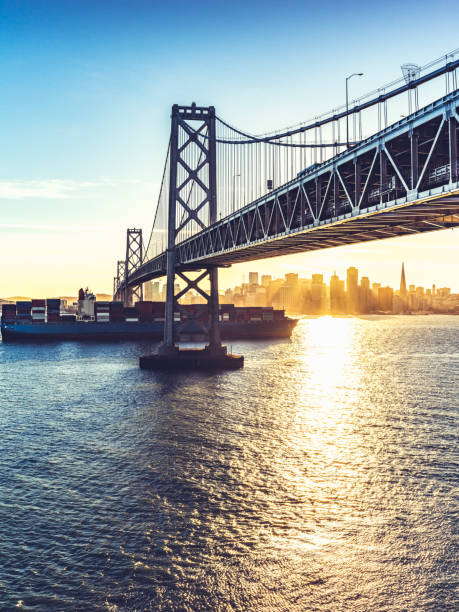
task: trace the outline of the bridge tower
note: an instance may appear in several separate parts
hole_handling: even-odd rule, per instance
[[[126,278],[125,272],[126,264],[125,260],[117,260],[117,268],[116,277],[114,277],[114,299],[118,299],[124,302],[124,296],[125,290],[120,291],[120,286],[125,282]]]
[[[180,310],[178,300],[191,289],[195,289],[207,300],[209,309],[209,319],[207,328],[209,340],[208,351],[215,353],[223,353],[227,350],[221,346],[219,326],[218,270],[216,266],[208,267],[192,281],[185,271],[176,272],[177,258],[176,245],[181,234],[191,227],[203,229],[217,221],[216,146],[215,111],[214,107],[199,107],[194,103],[190,106],[173,105],[172,109],[171,122],[169,192],[168,213],[167,267],[167,283],[165,317],[164,340],[161,349],[162,354],[176,351],[174,324],[174,312]],[[176,274],[185,284],[185,288],[176,294],[175,288]],[[210,284],[210,292],[205,291],[197,284],[207,278]]]
[[[143,258],[143,248],[142,229],[130,228],[132,229],[127,229],[126,252],[126,256],[124,268],[124,280],[127,280],[132,273],[142,264]],[[136,301],[141,301],[143,298],[143,285],[142,284],[132,287],[126,287],[124,292],[123,301],[126,306],[133,306]]]

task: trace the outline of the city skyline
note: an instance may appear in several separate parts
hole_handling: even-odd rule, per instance
[[[227,274],[226,281],[222,280],[229,269],[221,268],[220,273],[219,292],[222,296],[225,291],[241,285],[249,284],[250,274],[258,274],[259,278],[269,275],[274,279],[278,279],[293,273],[302,278],[316,274],[320,274],[326,279],[336,275],[341,278],[346,276],[347,271],[350,267],[359,269],[359,276],[377,280],[381,286],[389,286],[396,289],[400,280],[400,266],[404,265],[408,280],[406,285],[427,288],[434,286],[438,289],[446,287],[454,294],[459,294],[459,290],[453,282],[440,283],[437,277],[433,276],[423,282],[412,276],[411,262],[402,261],[398,262],[397,273],[391,272],[392,281],[387,281],[369,273],[367,269],[354,261],[349,266],[342,263],[331,270],[316,269],[312,270],[298,269],[270,270],[260,269],[253,265],[258,262],[250,262],[236,268],[245,267],[247,271],[236,273],[234,282]],[[88,287],[99,295],[111,295],[111,291],[103,291],[84,283],[68,292],[64,292],[32,294],[27,292],[6,294],[0,285],[0,299],[6,299],[14,297],[39,298],[46,296],[76,297],[80,288]],[[157,283],[165,290],[166,282],[165,277],[151,283]],[[144,300],[146,287],[149,283],[144,283]]]
[[[400,65],[409,60],[422,65],[457,46],[456,24],[443,20],[443,13],[456,8],[453,2],[441,2],[443,10],[433,14],[423,2],[387,3],[379,8],[355,1],[354,10],[335,1],[323,8],[308,2],[219,4],[218,14],[201,1],[196,4],[178,3],[179,11],[155,2],[133,2],[129,6],[115,0],[107,11],[103,3],[81,2],[71,8],[57,2],[27,2],[2,4],[4,34],[0,43],[5,87],[0,124],[7,150],[0,172],[2,286],[1,295],[73,293],[81,284],[108,293],[111,289],[113,262],[124,255],[120,250],[127,227],[143,227],[146,240],[152,224],[170,126],[170,107],[175,102],[214,104],[223,117],[253,133],[261,133],[298,122],[344,103],[345,76],[353,72],[364,72],[364,77],[351,81],[351,99],[401,76]],[[260,262],[259,271],[318,269],[334,268],[333,261],[368,265],[368,273],[390,283],[390,269],[402,259],[412,262],[411,271],[422,282],[421,274],[445,275],[440,284],[448,283],[458,291],[457,264],[459,257],[458,230],[378,242]],[[247,263],[220,272],[222,286],[249,271]],[[397,45],[379,46],[372,44],[376,22],[381,36],[399,40]],[[406,26],[417,13],[417,38],[406,37]],[[273,22],[282,55],[270,42]],[[208,37],[197,36],[192,24],[207,27]],[[391,6],[397,11],[397,23],[386,18]],[[441,40],[429,35],[434,26],[442,30]],[[280,84],[283,79],[289,82],[289,96]],[[351,34],[343,45],[343,27]],[[172,32],[180,44],[170,45]],[[295,23],[295,38],[291,34],[292,18]],[[331,24],[328,14],[332,9],[335,16]]]
[[[459,293],[452,292],[450,287],[441,287],[433,283],[428,287],[411,283],[403,261],[399,272],[399,281],[396,287],[383,284],[362,274],[360,270],[354,266],[349,267],[343,279],[335,271],[330,277],[328,285],[322,273],[313,272],[310,279],[293,272],[285,274],[283,278],[277,278],[270,274],[261,274],[257,271],[250,271],[247,278],[237,285],[220,291],[220,304],[232,304],[237,307],[270,307],[285,310],[290,314],[312,314],[316,315],[335,314],[369,314],[381,312],[399,314],[417,312],[459,313]],[[166,285],[160,281],[152,281],[144,284],[144,300],[166,301]],[[205,303],[203,297],[193,291],[180,301],[184,304],[194,304]],[[176,282],[176,294],[182,286]]]

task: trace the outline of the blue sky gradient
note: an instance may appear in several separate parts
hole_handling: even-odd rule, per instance
[[[0,1],[2,94],[0,98],[0,129],[3,147],[0,169],[0,252],[3,264],[0,280],[0,296],[16,294],[36,295],[73,293],[83,283],[99,291],[110,290],[116,259],[123,257],[125,227],[140,226],[149,234],[169,133],[169,110],[173,103],[215,104],[219,115],[243,129],[260,132],[296,123],[344,102],[344,77],[355,70],[365,72],[365,78],[352,80],[352,96],[362,94],[400,76],[400,65],[406,62],[425,63],[459,46],[457,2],[385,2],[377,5],[366,2],[209,2],[77,1]],[[375,280],[396,283],[402,258],[406,260],[416,284],[450,284],[458,290],[459,231],[407,238],[236,267],[222,276],[224,282],[239,280],[248,269],[275,270],[278,274],[295,269],[307,276],[313,271],[343,272],[347,265],[356,265]]]

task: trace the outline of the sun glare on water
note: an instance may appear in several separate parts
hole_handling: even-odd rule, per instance
[[[295,407],[286,442],[289,448],[288,455],[293,459],[285,461],[284,455],[283,473],[294,495],[304,501],[304,512],[310,515],[310,521],[305,517],[299,522],[298,531],[291,541],[285,542],[285,546],[296,546],[300,549],[322,548],[336,539],[335,520],[352,521],[349,511],[339,500],[346,497],[350,489],[357,489],[359,485],[350,467],[355,463],[351,459],[362,455],[361,438],[357,416],[360,402],[361,378],[361,365],[358,358],[362,338],[357,329],[361,322],[352,318],[324,317],[302,320],[297,327],[293,341],[305,348],[298,351],[298,367],[295,375],[296,397]],[[305,519],[310,527],[304,532]],[[321,515],[320,525],[316,520]]]

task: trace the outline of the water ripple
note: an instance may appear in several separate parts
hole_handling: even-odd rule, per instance
[[[115,612],[138,610],[290,610],[453,610],[459,608],[457,573],[458,473],[457,429],[459,366],[459,318],[436,317],[305,318],[297,327],[291,341],[235,343],[232,350],[246,354],[246,366],[242,371],[210,375],[202,373],[171,375],[139,371],[136,357],[153,349],[148,343],[15,345],[0,345],[0,416],[3,436],[0,445],[0,608],[31,610],[108,610]]]

